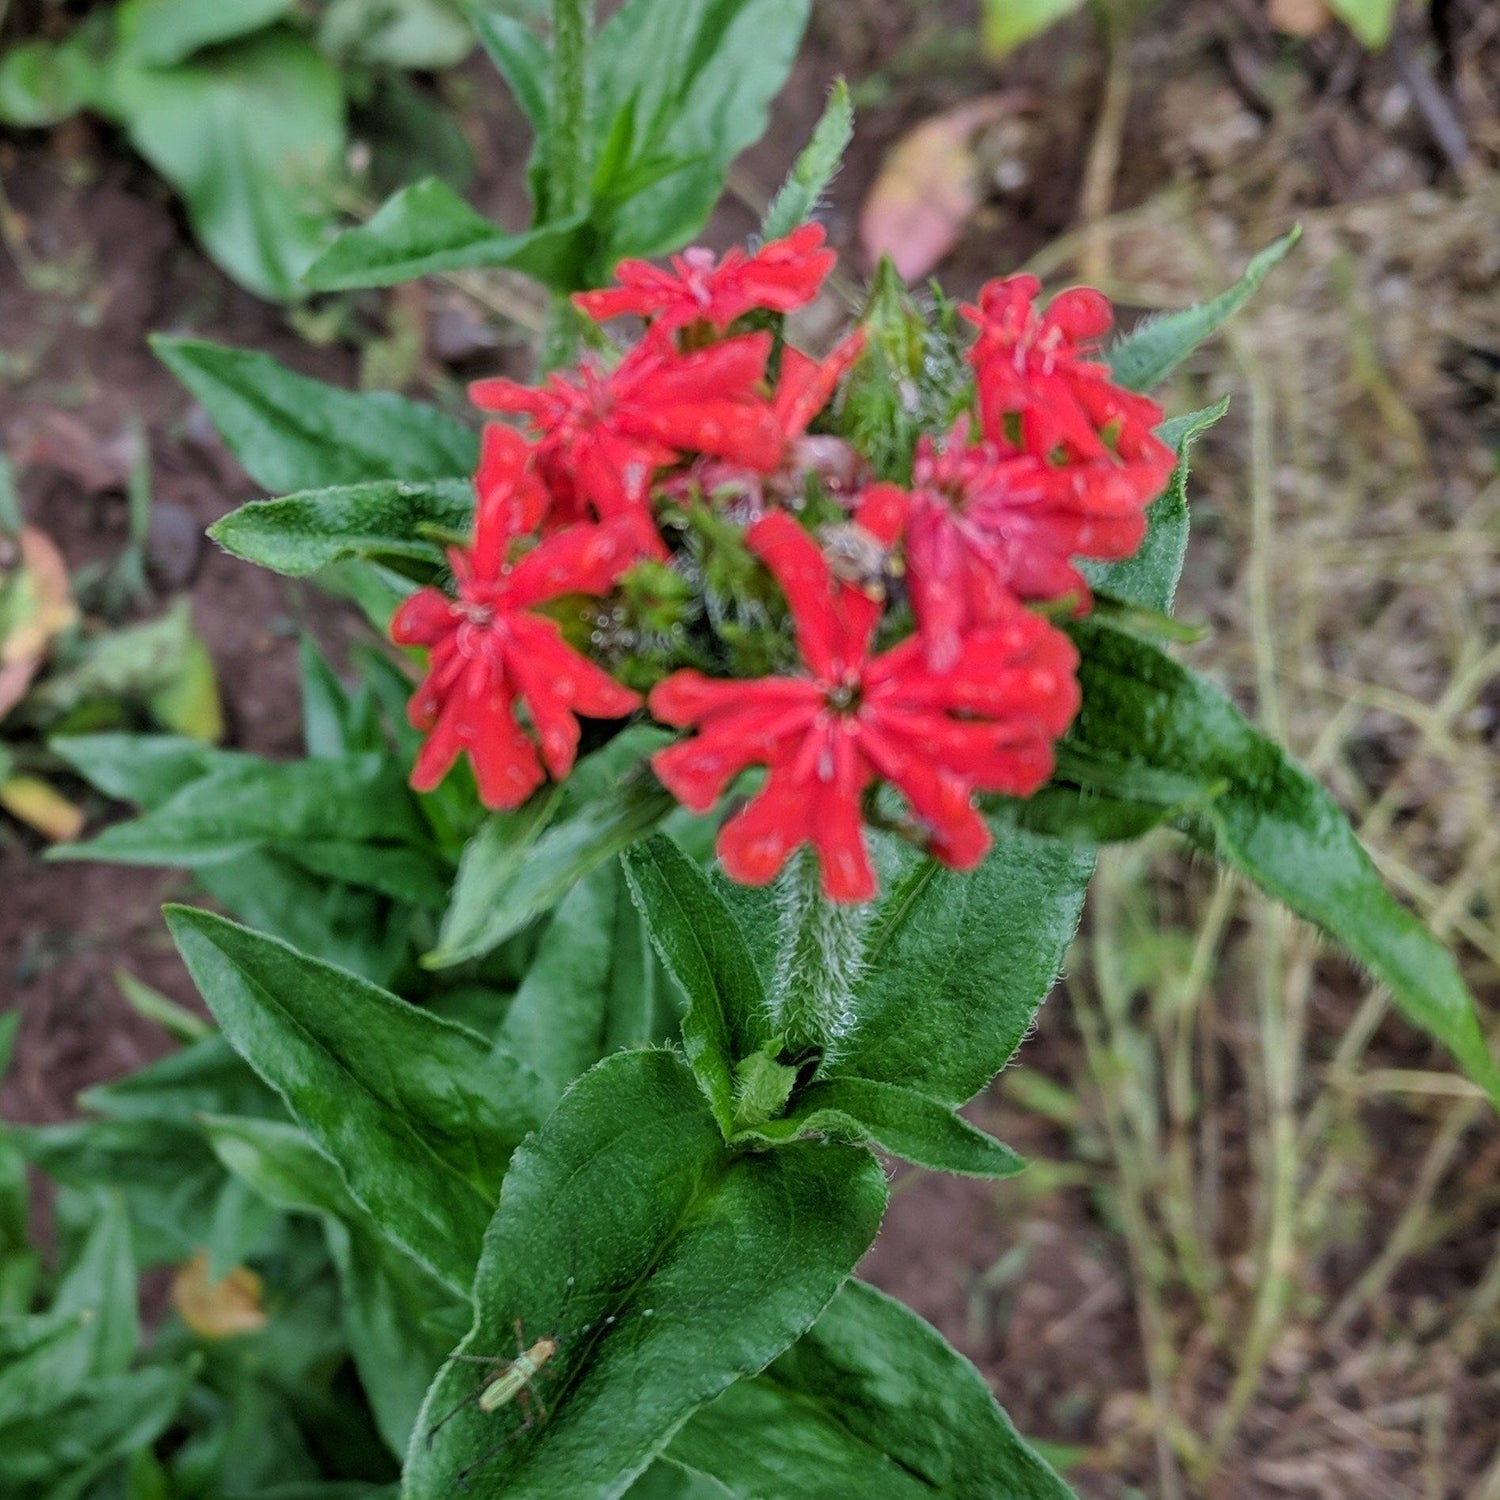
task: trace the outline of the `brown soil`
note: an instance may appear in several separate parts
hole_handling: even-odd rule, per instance
[[[13,255],[0,257],[0,440],[18,467],[27,516],[57,537],[73,565],[113,554],[125,534],[124,500],[109,459],[132,412],[149,431],[159,513],[152,566],[162,600],[185,586],[222,677],[232,744],[283,756],[299,749],[294,634],[305,623],[334,638],[345,624],[337,609],[192,539],[254,491],[144,343],[150,331],[188,332],[261,349],[322,378],[354,384],[361,351],[348,341],[317,349],[293,333],[285,314],[230,286],[196,251],[169,196],[113,133],[78,121],[49,134],[0,139],[8,228],[46,274],[26,276]],[[999,1089],[978,1102],[975,1116],[1036,1161],[1081,1164],[1082,1185],[1027,1191],[923,1174],[899,1174],[890,1216],[864,1273],[931,1318],[984,1369],[1023,1432],[1090,1450],[1073,1479],[1087,1496],[1162,1495],[1130,1263],[1107,1192],[1110,1164],[1086,1096],[1083,1119],[1049,1125]],[[1394,73],[1333,34],[1295,45],[1268,33],[1259,0],[1174,0],[1155,9],[1132,50],[1136,86],[1124,127],[1114,212],[1145,203],[1175,181],[1217,261],[1236,262],[1292,218],[1438,188],[1438,216],[1458,200],[1453,164]],[[1337,1349],[1282,1343],[1212,1496],[1474,1497],[1499,1440],[1500,1335],[1488,1324],[1441,1345],[1433,1313],[1484,1277],[1496,1237],[1497,1131],[1477,1119],[1437,1202],[1440,1223]],[[744,234],[812,125],[829,78],[845,71],[874,97],[826,215],[835,241],[852,248],[858,207],[887,148],[918,119],[995,87],[1025,85],[1042,101],[1021,138],[1022,180],[991,196],[942,271],[955,292],[1017,265],[1072,228],[1098,110],[1102,61],[1085,22],[1071,22],[999,69],[983,67],[972,48],[943,51],[945,23],[970,24],[967,6],[915,7],[903,0],[831,0],[818,8],[811,37],[766,141],[745,159],[710,235],[722,243]],[[41,863],[34,844],[0,823],[0,1007],[23,1011],[19,1057],[0,1099],[7,1119],[65,1118],[79,1089],[130,1070],[165,1048],[165,1037],[122,1004],[111,975],[121,966],[186,1003],[193,997],[156,914],[179,884],[173,875]],[[1306,1297],[1335,1300],[1367,1267],[1437,1129],[1436,1106],[1365,1108],[1366,1152],[1346,1185],[1349,1233],[1307,1273]],[[1202,525],[1187,586],[1191,612],[1220,631],[1205,664],[1253,700],[1243,647],[1251,628],[1223,599],[1242,594],[1244,423],[1204,444]],[[1240,1070],[1253,1005],[1252,958],[1234,948],[1216,988],[1225,1081],[1219,1097],[1226,1244],[1245,1283],[1254,1110],[1254,1083]],[[1455,36],[1456,91],[1473,154],[1471,193],[1481,192],[1500,161],[1500,44],[1486,4],[1435,5]],[[1117,291],[1177,302],[1199,291],[1198,263],[1156,224],[1112,241]],[[519,222],[515,113],[477,67],[471,130],[490,162],[475,199],[507,223]],[[439,292],[402,304],[426,322],[425,378],[493,366],[500,357],[470,308]],[[1493,407],[1467,384],[1434,376],[1415,418],[1459,469],[1493,440]],[[1342,794],[1368,801],[1411,753],[1411,731],[1392,718],[1369,724],[1334,778]],[[1071,1089],[1088,1077],[1068,998],[1054,996],[1020,1065]],[[1355,976],[1337,964],[1321,966],[1312,999],[1311,1051],[1325,1059],[1363,994]],[[1205,1432],[1227,1387],[1227,1372],[1211,1359],[1184,1374],[1183,1416]],[[1158,866],[1163,911],[1188,921],[1207,904],[1202,871]],[[1365,1066],[1446,1068],[1408,1032],[1385,1028]],[[1454,850],[1440,815],[1412,858],[1437,883],[1452,874]],[[1463,307],[1477,370],[1500,364],[1500,307],[1488,329]],[[1417,784],[1405,816],[1444,805],[1445,786]],[[1318,721],[1291,725],[1305,752],[1340,700],[1324,696]],[[1349,676],[1391,680],[1357,654],[1341,664]],[[1493,966],[1469,965],[1473,983],[1495,997]],[[1410,627],[1422,641],[1446,628],[1417,612]],[[1443,686],[1417,671],[1412,690],[1428,702]],[[1368,222],[1349,243],[1357,255],[1380,240]],[[376,329],[386,303],[372,298],[360,313]],[[1447,525],[1440,506],[1422,524]]]

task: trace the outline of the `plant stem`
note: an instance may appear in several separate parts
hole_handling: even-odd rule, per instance
[[[558,220],[585,209],[592,165],[589,146],[591,50],[594,26],[594,0],[553,0],[553,50],[548,177],[550,190],[549,217]]]
[[[774,1022],[791,1054],[820,1050],[825,1056],[834,1051],[852,1023],[852,993],[863,964],[864,941],[872,911],[871,905],[847,906],[831,902],[822,891],[817,861],[811,849],[803,848],[792,859],[777,882],[780,904],[779,943],[772,1002]]]

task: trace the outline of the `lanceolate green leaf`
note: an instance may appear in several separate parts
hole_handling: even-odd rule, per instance
[[[279,1093],[315,1145],[338,1164],[352,1193],[393,1239],[452,1287],[466,1288],[499,1181],[511,1152],[540,1116],[538,1081],[513,1058],[493,1052],[479,1036],[408,1004],[347,972],[305,957],[284,944],[193,908],[169,907],[168,924],[191,974],[230,1042]]]
[[[630,194],[614,208],[591,260],[595,279],[606,277],[619,257],[649,255],[680,247],[698,232],[720,194],[729,162],[764,133],[770,105],[788,77],[809,14],[809,0],[629,0],[602,30],[595,49],[597,117],[602,155],[607,142],[626,138],[630,145],[608,182],[597,185],[605,199],[653,164],[681,164],[652,184]]]
[[[735,1385],[683,1427],[667,1451],[670,1459],[717,1480],[734,1500],[845,1500],[856,1495],[901,1500],[1073,1500],[1071,1491],[1017,1433],[976,1370],[926,1323],[900,1304],[861,1282],[850,1280],[811,1330],[761,1374]]]
[[[1094,622],[1073,627],[1082,652],[1083,707],[1071,736],[1113,776],[1118,790],[1128,791],[1133,776],[1168,776],[1215,791],[1201,813],[1187,823],[1190,834],[1290,908],[1322,928],[1390,988],[1403,1015],[1445,1044],[1466,1071],[1500,1105],[1500,1074],[1484,1040],[1471,997],[1450,955],[1388,892],[1337,804],[1311,777],[1251,726],[1222,694],[1145,642]]]
[[[1247,302],[1275,266],[1289,253],[1301,236],[1301,228],[1295,228],[1254,257],[1241,277],[1231,288],[1208,302],[1144,322],[1108,350],[1108,360],[1115,379],[1130,390],[1147,391],[1159,384],[1179,364]]]
[[[926,860],[889,891],[877,913],[865,955],[866,974],[853,992],[854,1027],[831,1065],[839,1074],[898,1084],[949,1104],[962,1103],[983,1087],[1010,1058],[1056,978],[1079,919],[1093,864],[1093,850],[1012,830],[997,831],[996,846],[976,872],[960,874]]]
[[[768,1040],[769,1011],[760,976],[743,931],[705,873],[668,837],[658,834],[629,850],[623,858],[631,889],[659,956],[688,999],[682,1023],[683,1045],[721,1127],[730,1134],[734,1121],[734,1071],[736,1063]]]
[[[808,1132],[829,1132],[836,1136],[872,1141],[893,1155],[930,1169],[980,1177],[999,1178],[1014,1176],[1024,1170],[1027,1163],[1017,1153],[965,1121],[951,1107],[897,1084],[835,1076],[812,1084],[797,1095],[791,1114],[746,1133],[770,1139],[789,1139]]]
[[[209,527],[209,535],[230,553],[289,576],[305,577],[348,557],[408,557],[438,565],[443,561],[442,544],[423,531],[450,535],[468,533],[473,517],[473,486],[465,479],[426,481],[381,480],[312,491],[246,504]]]
[[[450,907],[444,918],[438,948],[423,961],[433,968],[447,967],[488,952],[558,902],[578,880],[650,832],[666,818],[676,804],[643,764],[645,757],[671,740],[669,733],[639,725],[626,730],[599,751],[581,761],[561,788],[546,788],[517,812],[492,816],[473,837],[463,855]]]
[[[202,340],[157,336],[151,340],[153,350],[206,410],[211,421],[251,478],[266,490],[280,493],[326,489],[365,481],[438,480],[469,475],[478,457],[475,433],[444,413],[390,392],[353,393],[294,372],[263,353],[232,348]]]
[[[253,758],[234,752],[221,750],[184,737],[148,734],[104,733],[92,735],[60,736],[49,741],[49,748],[105,796],[151,808],[163,802],[187,784],[216,769],[249,764]]]
[[[1187,495],[1191,449],[1201,435],[1224,416],[1230,404],[1227,396],[1213,406],[1164,422],[1159,435],[1176,450],[1178,458],[1165,492],[1153,502],[1147,513],[1148,529],[1142,545],[1132,557],[1113,563],[1083,565],[1084,574],[1096,591],[1147,609],[1170,614],[1185,559],[1190,524]]]
[[[1397,9],[1397,0],[1329,0],[1329,8],[1346,23],[1365,47],[1373,49],[1381,48],[1389,41]]]
[[[483,1413],[469,1400],[487,1376],[470,1364],[450,1364],[432,1388],[407,1457],[407,1500],[440,1500],[464,1485],[477,1500],[598,1500],[623,1493],[692,1413],[735,1381],[762,1368],[812,1324],[872,1239],[886,1198],[883,1175],[873,1157],[858,1148],[806,1142],[759,1154],[732,1155],[686,1063],[669,1052],[638,1052],[607,1059],[580,1080],[513,1160],[476,1277],[476,1325],[459,1352],[514,1357],[517,1321],[524,1340],[556,1339],[557,1353],[536,1378],[527,1403],[537,1415],[526,1429],[518,1399]]]
[[[507,234],[472,209],[450,186],[435,177],[399,190],[366,224],[344,231],[307,271],[305,282],[314,290],[327,291],[394,284],[432,274],[502,265],[529,274],[550,285],[567,286],[574,282],[583,243],[579,220],[560,221],[517,234]]]
[[[836,80],[824,111],[807,146],[798,157],[791,173],[768,209],[763,228],[764,239],[771,240],[781,238],[811,218],[821,197],[837,172],[853,133],[853,111],[847,83],[841,78]]]
[[[188,783],[165,802],[132,821],[112,825],[90,842],[51,850],[52,858],[152,865],[205,865],[234,859],[262,845],[353,841],[418,846],[426,842],[427,830],[399,766],[387,757],[365,755],[332,759],[279,762],[243,760]]]

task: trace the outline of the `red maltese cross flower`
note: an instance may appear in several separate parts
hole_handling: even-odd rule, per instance
[[[574,294],[573,302],[588,316],[600,322],[630,314],[654,320],[655,328],[668,332],[704,322],[719,332],[750,311],[763,310],[786,314],[812,301],[836,260],[835,252],[824,248],[825,233],[820,225],[806,224],[785,238],[768,243],[752,255],[737,246],[717,261],[712,252],[696,246],[672,258],[670,270],[639,260],[623,260],[616,269],[617,288]]]
[[[531,467],[532,452],[511,428],[488,428],[477,483],[478,503],[473,544],[450,552],[458,597],[427,587],[415,593],[397,610],[390,633],[398,644],[428,648],[429,668],[409,707],[411,722],[428,734],[413,771],[412,786],[427,792],[439,783],[461,753],[469,754],[483,804],[493,809],[516,808],[541,784],[547,771],[559,780],[571,772],[579,738],[578,714],[610,719],[630,713],[642,700],[566,644],[556,621],[531,611],[533,606],[567,593],[605,594],[638,555],[629,521],[576,525],[556,532],[512,561],[515,544],[539,522],[547,501]],[[517,704],[525,706],[530,735],[517,717]]]
[[[779,466],[785,445],[777,420],[758,390],[770,348],[769,333],[731,339],[683,356],[663,337],[647,336],[607,373],[590,361],[575,371],[553,373],[539,389],[500,378],[477,381],[470,396],[483,410],[526,414],[537,436],[537,466],[559,506],[557,519],[568,524],[591,511],[602,520],[626,519],[638,553],[664,558],[667,553],[651,517],[648,496],[655,474],[691,452],[707,454],[768,472]]]
[[[792,613],[804,669],[801,674],[744,681],[713,680],[691,670],[677,672],[651,692],[650,711],[665,723],[699,730],[695,737],[657,753],[652,763],[663,784],[694,811],[708,811],[740,771],[763,764],[770,772],[763,788],[721,831],[717,851],[728,874],[742,883],[763,884],[773,878],[797,847],[810,842],[818,853],[826,895],[842,902],[869,900],[878,887],[861,828],[864,794],[882,780],[902,793],[936,857],[960,869],[977,865],[990,844],[989,834],[972,801],[976,789],[1027,795],[1052,772],[1052,744],[1077,712],[1076,653],[1064,635],[1017,604],[988,627],[969,634],[947,672],[931,671],[916,637],[875,656],[869,648],[882,605],[855,586],[838,583],[813,539],[785,512],[773,512],[749,528],[748,544],[779,581]],[[880,543],[889,546],[899,533],[906,496],[890,485],[867,489],[856,520]]]
[[[1023,453],[1003,458],[996,444],[969,444],[966,420],[961,419],[941,446],[923,437],[916,450],[906,547],[911,600],[931,666],[942,670],[957,657],[962,631],[1004,617],[1012,599],[1051,599],[1074,593],[1083,609],[1091,597],[1073,558],[1113,559],[1132,555],[1145,535],[1147,495],[1113,463],[1052,463]]]
[[[1157,403],[1113,384],[1108,366],[1097,358],[1101,339],[1114,320],[1108,299],[1094,289],[1076,288],[1063,292],[1040,314],[1034,304],[1041,287],[1035,277],[1021,275],[988,283],[981,292],[979,305],[963,307],[964,315],[980,329],[969,359],[976,372],[982,428],[991,441],[1011,444],[1039,459],[1099,463],[1113,469],[1115,483],[1132,485],[1144,505],[1161,492],[1172,469],[1175,456],[1152,432],[1164,415]]]

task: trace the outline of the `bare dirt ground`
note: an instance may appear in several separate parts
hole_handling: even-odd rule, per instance
[[[1500,1017],[1500,882],[1495,830],[1500,618],[1500,11],[1483,0],[1433,5],[1438,51],[1418,17],[1394,55],[1372,60],[1338,33],[1296,43],[1269,30],[1260,0],[1174,0],[1151,11],[1115,71],[1129,95],[1113,122],[1101,108],[1106,60],[1085,22],[1070,23],[999,67],[978,61],[967,7],[828,0],[765,142],[744,160],[710,238],[742,236],[810,128],[829,78],[847,72],[862,98],[861,133],[827,211],[833,238],[854,256],[858,209],[888,148],[921,119],[1000,87],[1029,91],[1036,104],[975,151],[1006,163],[941,272],[955,292],[1030,261],[1059,282],[1087,268],[1128,308],[1178,305],[1228,282],[1252,251],[1301,218],[1308,238],[1234,335],[1193,361],[1169,393],[1173,411],[1231,392],[1235,410],[1199,450],[1194,539],[1180,612],[1213,632],[1189,654],[1310,761],[1361,822],[1390,880],[1453,940],[1474,991]],[[1500,1500],[1500,1128],[1349,968],[1205,869],[1157,847],[1110,863],[1083,942],[1020,1059],[975,1110],[1037,1165],[1001,1188],[924,1174],[903,1175],[867,1275],[934,1319],[984,1370],[1023,1432],[1076,1449],[1070,1475],[1083,1495]],[[278,311],[231,287],[196,251],[168,194],[107,129],[83,123],[0,142],[8,255],[0,256],[0,440],[19,470],[27,516],[57,537],[73,565],[111,553],[124,538],[125,499],[96,463],[135,412],[148,428],[157,485],[152,577],[162,600],[186,588],[224,684],[232,743],[274,755],[298,750],[294,633],[303,622],[335,638],[345,625],[337,610],[195,540],[209,522],[255,493],[144,343],[159,328],[266,349],[293,366],[347,384],[360,378],[360,340],[309,345]],[[9,1119],[61,1119],[80,1088],[139,1066],[166,1041],[122,1004],[111,975],[120,965],[183,1001],[192,996],[156,916],[176,877],[40,862],[34,845],[0,825],[0,1003],[24,1012],[19,1055],[2,1101]],[[464,299],[436,290],[360,301],[352,326],[378,336],[394,312],[424,335],[411,380],[417,391],[515,359]],[[485,164],[475,201],[515,224],[522,134],[498,87],[475,67],[469,128]],[[1119,160],[1101,223],[1078,236],[1087,165],[1105,150]],[[1091,941],[1132,955],[1126,993],[1110,993]],[[1291,1235],[1274,1264],[1263,1253],[1276,1225]]]

